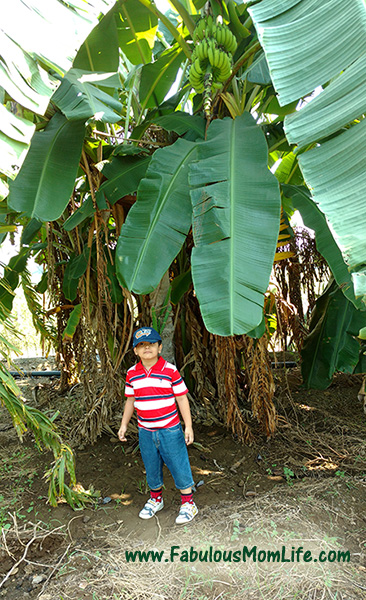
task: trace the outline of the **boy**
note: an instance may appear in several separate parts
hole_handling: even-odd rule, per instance
[[[127,371],[125,394],[127,399],[118,436],[121,441],[126,441],[125,434],[134,409],[136,407],[139,431],[139,445],[146,472],[147,481],[150,488],[150,498],[138,515],[143,519],[149,519],[164,507],[162,495],[163,475],[162,469],[165,462],[172,475],[176,486],[181,492],[181,508],[176,520],[178,524],[190,522],[199,511],[193,501],[192,486],[194,485],[186,445],[193,443],[194,437],[186,386],[176,367],[161,358],[162,341],[158,332],[150,327],[143,327],[134,332],[133,339],[133,350],[141,361]],[[185,434],[183,434],[177,409],[176,401],[185,424]]]

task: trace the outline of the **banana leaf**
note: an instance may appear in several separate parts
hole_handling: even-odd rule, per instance
[[[79,324],[82,312],[82,305],[78,303],[72,311],[68,319],[62,338],[65,341],[71,341],[75,333],[77,325]]]
[[[122,104],[117,100],[107,93],[98,88],[94,83],[106,87],[119,87],[119,79],[115,74],[84,71],[77,69],[71,69],[65,76],[62,81],[61,85],[53,95],[52,100],[70,121],[86,120],[92,117],[96,120],[106,123],[116,123],[121,120]]]
[[[150,63],[152,56],[152,50],[154,46],[158,20],[154,14],[139,2],[135,0],[125,0],[121,6],[117,21],[119,44],[124,54],[133,65],[145,64]]]
[[[306,182],[311,185],[314,200],[325,215],[333,230],[335,239],[352,274],[356,297],[363,296],[363,301],[366,308],[366,220],[365,199],[366,177],[366,149],[365,145],[366,123],[365,119],[338,136],[310,150],[299,157],[299,162]],[[356,286],[356,279],[360,284]]]
[[[349,373],[353,372],[359,360],[360,342],[356,339],[361,328],[366,326],[366,311],[359,311],[354,306],[345,296],[333,280],[316,303],[309,325],[310,332],[304,343],[301,353],[302,360],[301,369],[305,388],[326,389],[331,384],[334,373],[338,371]]]
[[[126,195],[131,194],[136,191],[142,178],[144,177],[151,160],[151,156],[143,157],[131,157],[129,156],[123,157],[118,156],[113,158],[110,163],[106,163],[103,167],[103,174],[108,180],[101,185],[98,194],[104,194],[112,205]]]
[[[116,21],[117,16],[118,4],[113,7],[93,29],[81,46],[73,62],[73,68],[87,71],[113,73],[118,71],[119,61],[119,45]]]
[[[14,298],[14,292],[19,283],[20,274],[26,267],[30,248],[22,248],[19,253],[11,258],[8,264],[4,269],[4,274],[0,281],[0,304],[4,306],[7,310],[11,311]]]
[[[111,263],[108,252],[106,256],[107,260],[107,283],[109,290],[111,298],[112,303],[121,304],[123,301],[123,296],[122,291],[117,278],[116,273],[115,252],[112,250],[113,264]]]
[[[116,261],[116,271],[121,285],[137,293],[149,293],[155,289],[181,248],[191,225],[191,207],[188,182],[188,166],[195,157],[198,145],[179,138],[173,145],[158,150],[154,153],[144,179],[140,183],[137,194],[137,200],[130,210],[121,231],[117,246]]]
[[[0,103],[0,130],[7,136],[12,139],[27,145],[29,144],[35,129],[35,125],[27,120],[11,113]]]
[[[180,47],[176,46],[163,52],[155,62],[144,65],[141,72],[141,78],[140,82],[139,95],[141,103],[141,113],[146,108],[159,107],[173,85],[182,62],[185,57]]]
[[[71,231],[77,226],[84,222],[84,221],[95,213],[95,209],[93,205],[92,197],[90,195],[75,212],[67,219],[63,225],[63,229],[67,231]]]
[[[357,308],[362,309],[363,305],[361,299],[356,299],[353,286],[352,277],[343,259],[342,254],[332,235],[324,215],[320,210],[315,202],[311,198],[309,191],[303,186],[283,185],[282,188],[286,197],[290,197],[293,205],[301,214],[305,226],[315,231],[315,236],[316,246],[319,252],[326,260],[338,285],[346,296]]]
[[[171,114],[158,117],[152,120],[155,124],[159,125],[168,131],[173,131],[182,136],[188,131],[194,131],[197,138],[204,138],[206,123],[204,118],[196,115],[194,116],[180,111],[176,111]]]
[[[279,103],[283,105],[312,93],[319,85],[325,88],[315,99],[303,104],[303,108],[297,113],[285,117],[285,129],[288,140],[306,150],[299,157],[299,163],[307,185],[311,189],[314,200],[325,215],[331,227],[338,245],[351,272],[356,297],[361,295],[366,306],[366,212],[364,208],[364,191],[366,183],[366,150],[364,142],[366,122],[361,117],[366,111],[365,49],[366,45],[366,6],[364,0],[356,0],[346,3],[342,0],[323,1],[317,0],[264,0],[249,9],[266,55],[273,83],[279,95]]]
[[[280,106],[286,105],[313,92],[317,87],[327,82],[353,63],[365,50],[365,5],[363,0],[355,0],[346,3],[342,0],[323,1],[319,0],[265,0],[248,9],[257,30],[259,40],[264,50],[274,86],[279,95]]]
[[[40,230],[42,226],[42,223],[37,219],[31,219],[23,229],[21,237],[21,241],[20,241],[22,246],[27,245],[29,245],[35,236]]]
[[[25,144],[17,141],[5,135],[0,131],[0,155],[1,159],[0,166],[0,172],[12,179],[14,179],[18,173],[26,156],[29,147]]]
[[[27,216],[37,218],[42,221],[53,221],[60,217],[68,203],[74,187],[85,131],[84,121],[70,122],[63,115],[56,113],[43,132],[36,132],[32,140],[31,146],[21,169],[17,177],[10,185],[10,191],[8,203],[10,207],[19,212],[24,212]]]
[[[198,161],[190,165],[191,196],[193,208],[193,233],[195,246],[192,252],[192,278],[206,328],[213,333],[224,336],[246,333],[253,330],[263,321],[264,294],[267,288],[275,254],[280,222],[281,205],[279,187],[275,177],[268,169],[267,146],[265,136],[249,112],[234,119],[214,120],[208,129],[207,141],[198,145]]]
[[[77,290],[79,283],[80,278],[83,276],[87,268],[89,257],[90,250],[86,245],[83,251],[80,255],[72,257],[68,263],[64,273],[63,284],[63,291],[65,298],[71,301],[74,301],[77,295]]]

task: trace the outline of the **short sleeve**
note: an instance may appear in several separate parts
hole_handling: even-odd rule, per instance
[[[127,371],[125,387],[125,396],[128,397],[134,397],[134,391],[133,387],[130,382],[130,375],[129,371]]]
[[[188,393],[188,390],[182,377],[177,369],[176,368],[174,372],[172,375],[172,387],[174,395],[177,396],[184,395]]]

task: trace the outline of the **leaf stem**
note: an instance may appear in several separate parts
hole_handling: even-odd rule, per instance
[[[169,3],[174,6],[174,7],[178,13],[179,13],[183,20],[184,24],[187,28],[192,38],[193,32],[195,28],[195,23],[194,21],[186,9],[179,0],[169,0]]]

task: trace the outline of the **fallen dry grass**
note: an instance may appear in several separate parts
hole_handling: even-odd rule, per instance
[[[291,486],[281,487],[243,502],[225,502],[216,507],[203,509],[193,523],[180,528],[175,526],[163,531],[156,517],[156,537],[148,543],[131,534],[125,536],[123,521],[111,526],[91,528],[88,543],[74,543],[64,528],[65,539],[49,560],[49,566],[44,564],[45,557],[38,561],[47,577],[34,597],[43,600],[77,599],[96,600],[186,600],[190,599],[211,600],[225,599],[236,600],[325,600],[364,600],[366,596],[366,527],[363,515],[366,493],[364,482],[353,479],[338,480],[334,478],[316,481],[306,481]],[[320,551],[328,552],[349,551],[350,561],[345,563],[329,562],[255,562],[249,559],[245,562],[185,562],[180,560],[184,550],[209,551],[210,546],[217,552],[241,551],[244,546],[261,550],[280,550],[285,545],[287,558],[291,557],[291,550],[301,546],[317,557]],[[45,531],[29,531],[30,539],[26,541],[26,529],[17,531],[15,525],[3,534],[3,553],[11,553],[18,569],[30,558],[22,555],[32,537],[38,540],[46,535]],[[127,562],[125,551],[165,551],[161,562]],[[171,546],[180,547],[173,563],[169,561]],[[22,544],[22,551],[16,551],[16,540]],[[36,565],[38,560],[32,559],[32,565]]]

